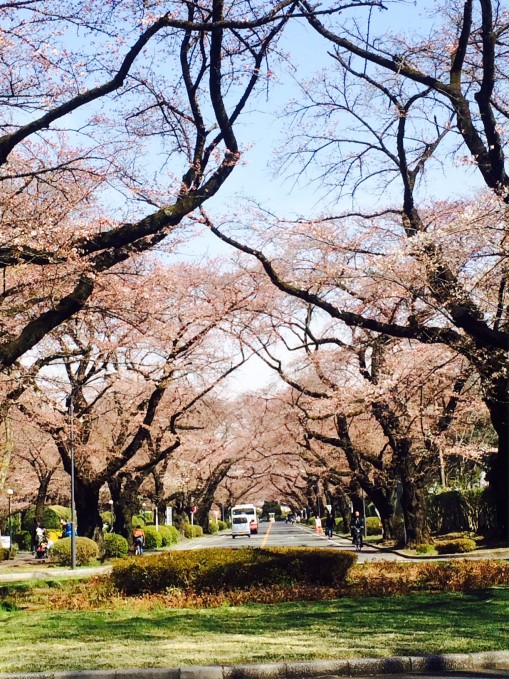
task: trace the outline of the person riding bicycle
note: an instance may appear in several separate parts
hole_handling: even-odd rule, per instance
[[[358,539],[359,546],[361,549],[363,545],[364,527],[364,519],[360,515],[359,511],[355,511],[351,521],[350,530],[351,528],[352,541],[354,545]]]
[[[143,530],[140,525],[137,525],[133,531],[133,542],[135,550],[135,553],[143,554],[143,550],[145,539],[145,534]]]

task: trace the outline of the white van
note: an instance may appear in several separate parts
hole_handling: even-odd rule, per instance
[[[251,538],[251,534],[250,517],[247,515],[237,515],[232,517],[232,538],[242,535],[246,535]]]

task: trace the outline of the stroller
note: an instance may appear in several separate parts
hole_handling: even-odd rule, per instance
[[[37,546],[35,555],[36,559],[43,559],[47,557],[48,546],[48,542],[46,541],[42,541]]]

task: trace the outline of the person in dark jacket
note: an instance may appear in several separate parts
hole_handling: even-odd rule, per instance
[[[364,519],[360,515],[359,511],[355,511],[351,521],[350,530],[351,528],[352,541],[355,545],[356,536],[359,535],[360,543],[361,548],[363,544],[364,530]]]
[[[332,514],[328,511],[326,518],[326,534],[328,538],[328,539],[332,539],[333,535],[334,521]]]

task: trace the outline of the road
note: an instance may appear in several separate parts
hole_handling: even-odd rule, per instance
[[[309,528],[296,524],[286,524],[282,522],[274,523],[261,523],[258,535],[246,536],[237,536],[233,539],[229,531],[225,531],[220,534],[198,538],[178,544],[174,549],[193,549],[219,547],[238,548],[245,546],[254,547],[271,546],[294,547],[299,546],[323,548],[330,548],[348,551],[354,551],[351,541],[337,536],[330,540],[322,534],[318,535]],[[388,551],[382,551],[373,547],[365,546],[358,555],[359,562],[372,561],[402,560],[401,556]]]

